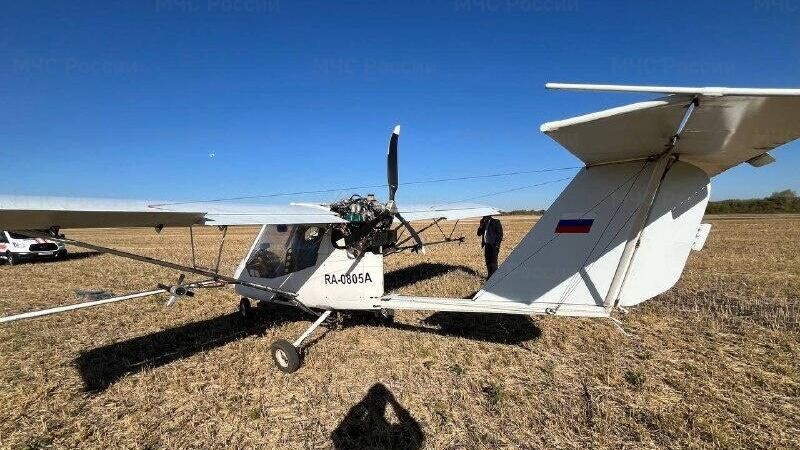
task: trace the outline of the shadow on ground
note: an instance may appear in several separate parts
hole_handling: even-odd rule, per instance
[[[373,312],[367,313],[352,313],[347,315],[342,322],[342,327],[361,326],[382,326],[400,330],[435,334],[445,336],[460,337],[473,340],[503,344],[521,346],[526,342],[536,339],[541,335],[541,331],[536,325],[530,316],[524,315],[491,314],[483,313],[436,312],[421,321],[420,325],[396,322],[387,323],[376,317]]]
[[[87,258],[91,258],[99,256],[103,254],[102,252],[94,251],[84,251],[82,252],[69,252],[65,257],[61,259],[62,261],[71,260],[78,260]],[[58,260],[52,260],[56,262],[60,260]],[[44,260],[36,260],[39,261],[46,261]]]
[[[542,332],[528,315],[518,315],[448,312],[436,312],[422,321],[421,325],[399,323],[383,324],[371,314],[353,314],[344,322],[344,326],[363,325],[383,325],[402,330],[432,333],[441,335],[462,337],[474,340],[519,346],[528,341],[538,338]],[[421,280],[433,278],[457,270],[478,277],[482,275],[467,266],[436,263],[422,263],[386,273],[384,281],[385,289],[388,292],[413,284]],[[472,298],[474,293],[464,297]]]
[[[179,359],[186,358],[199,352],[225,345],[248,336],[263,334],[266,329],[288,322],[308,320],[308,315],[296,309],[274,305],[264,305],[252,309],[253,317],[245,321],[237,312],[202,321],[196,322],[97,348],[82,353],[75,361],[87,392],[98,392],[104,390],[124,376],[150,368],[162,366]]]
[[[246,321],[234,313],[157,332],[83,352],[75,361],[88,392],[103,391],[124,376],[166,364],[250,336],[263,334],[266,329],[288,322],[309,320],[309,316],[297,309],[275,305],[263,305],[253,309],[253,316]],[[387,325],[400,330],[429,333],[518,346],[539,336],[540,332],[529,316],[493,314],[436,312],[425,319],[419,324],[392,323]],[[476,271],[464,266],[426,263],[387,273],[387,288],[395,289],[417,281],[423,277],[431,278],[455,270],[461,270],[477,276]],[[342,322],[342,326],[388,326],[371,313],[348,313]],[[89,257],[100,253],[87,252],[70,254],[75,257]],[[305,349],[310,347],[324,336],[327,332],[304,344]]]
[[[407,410],[400,405],[388,388],[381,383],[377,383],[371,387],[365,397],[350,409],[331,436],[335,449],[342,450],[377,449],[408,450],[416,450],[422,447],[424,436],[421,426],[410,414]],[[387,418],[387,411],[391,407],[391,414]]]
[[[422,321],[425,325],[432,326],[441,334],[462,337],[474,340],[514,345],[520,345],[525,342],[536,339],[541,335],[541,331],[536,325],[530,316],[524,315],[516,315],[471,313],[435,312]]]
[[[387,293],[415,283],[419,281],[434,278],[448,273],[452,271],[462,271],[470,275],[477,277],[481,275],[473,269],[462,265],[455,265],[439,263],[423,263],[410,266],[385,273],[384,278],[384,288]]]

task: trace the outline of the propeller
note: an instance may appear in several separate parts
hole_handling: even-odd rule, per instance
[[[161,289],[168,291],[171,295],[167,302],[164,305],[168,307],[173,306],[176,302],[178,297],[186,296],[190,297],[194,296],[194,292],[190,291],[183,283],[185,278],[185,274],[180,274],[176,284],[172,286],[163,285],[163,284],[156,285]]]
[[[400,125],[396,125],[390,138],[387,156],[387,181],[389,192],[389,201],[394,203],[396,193],[398,186],[398,143],[400,131]]]
[[[399,185],[398,164],[398,145],[400,130],[400,125],[396,125],[393,130],[389,143],[387,155],[387,183],[389,191],[389,199],[386,206],[408,231],[414,240],[418,248],[425,254],[425,248],[421,239],[416,231],[407,220],[405,220],[397,210],[395,200],[395,196]]]

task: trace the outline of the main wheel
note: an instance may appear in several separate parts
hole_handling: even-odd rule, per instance
[[[293,344],[285,340],[280,339],[274,342],[271,347],[271,353],[274,361],[279,370],[288,373],[295,372],[300,367],[301,361],[300,354]]]
[[[8,265],[15,265],[19,262],[17,257],[11,252],[7,251],[6,254],[6,258]]]
[[[246,297],[242,297],[239,304],[238,311],[242,318],[247,319],[252,318],[252,308],[250,300]]]
[[[394,322],[394,309],[381,309],[375,312],[376,318],[380,324],[387,326],[391,326]]]

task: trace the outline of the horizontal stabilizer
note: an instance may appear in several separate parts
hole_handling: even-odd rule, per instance
[[[800,89],[683,88],[598,85],[552,85],[547,87],[592,90],[667,93],[672,95],[655,100],[636,103],[563,120],[543,124],[540,130],[554,139],[588,166],[647,158],[662,153],[679,126],[689,104],[696,100],[696,108],[683,129],[674,150],[681,160],[693,164],[713,176],[800,137]]]
[[[615,92],[642,93],[677,94],[683,94],[709,96],[759,96],[763,97],[772,96],[800,96],[800,89],[752,88],[704,87],[682,87],[627,85],[593,84],[553,83],[546,83],[545,87],[549,89]]]

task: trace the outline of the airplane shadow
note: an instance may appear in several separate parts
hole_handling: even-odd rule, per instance
[[[381,325],[408,331],[424,332],[448,336],[456,336],[474,340],[520,346],[525,342],[538,338],[542,332],[529,316],[498,314],[450,312],[436,312],[422,321],[422,326],[409,324],[395,323],[388,325],[379,321],[371,313],[363,314],[355,313],[345,321],[344,326],[357,325]],[[468,266],[437,263],[423,263],[385,273],[384,281],[385,290],[389,292],[412,284],[424,279],[428,279],[458,270],[465,272],[473,276],[482,276],[476,271]],[[474,293],[464,297],[472,298]]]
[[[148,368],[159,367],[197,353],[222,346],[245,337],[262,334],[269,328],[286,322],[308,320],[308,315],[296,309],[272,304],[252,308],[253,318],[246,321],[236,312],[206,320],[192,323],[82,352],[75,361],[87,392],[101,392],[126,375],[140,372]]]
[[[60,260],[62,261],[75,260],[79,260],[83,259],[96,257],[102,255],[102,252],[94,251],[84,251],[80,252],[69,252],[65,257]],[[38,261],[44,261],[43,259]],[[58,259],[53,261],[59,261]]]
[[[382,326],[405,331],[429,333],[443,336],[460,337],[472,340],[510,345],[521,346],[526,342],[536,339],[541,335],[541,331],[530,316],[522,315],[451,312],[436,312],[421,321],[421,325],[394,322],[390,323],[383,322],[375,317],[374,313],[354,313],[349,314],[342,323],[343,327],[358,326]]]
[[[387,293],[415,283],[419,281],[428,279],[443,275],[452,271],[462,271],[473,276],[481,276],[478,272],[473,269],[466,266],[438,263],[423,263],[398,269],[385,273],[384,278],[384,288]]]
[[[381,449],[408,450],[416,450],[421,448],[424,441],[424,434],[420,425],[410,414],[406,409],[402,407],[388,388],[379,382],[371,387],[365,397],[358,403],[352,407],[331,435],[335,450]],[[387,408],[392,410],[391,419],[387,418]]]
[[[75,361],[87,392],[101,392],[124,376],[140,372],[148,368],[159,367],[206,350],[219,347],[248,336],[261,335],[265,330],[284,323],[309,320],[309,315],[297,309],[273,304],[265,304],[254,308],[252,318],[245,322],[236,312],[206,320],[192,323],[82,352]],[[464,337],[468,339],[521,346],[524,342],[535,339],[541,334],[529,316],[493,314],[437,312],[424,319],[421,325],[394,323],[388,326],[400,330],[430,333],[439,335]],[[455,270],[461,270],[477,276],[476,271],[464,266],[425,263],[387,273],[388,285],[394,289],[426,277],[430,278]],[[353,313],[344,315],[343,326],[387,326],[375,318],[374,313]],[[74,257],[88,257],[101,253],[88,252],[69,254]],[[321,335],[306,343],[305,348],[309,348],[326,334],[327,330]]]
[[[541,331],[536,325],[531,317],[526,315],[515,315],[476,313],[437,312],[423,320],[424,324],[435,327],[439,334],[464,337],[472,340],[514,345],[520,345],[528,341],[536,339],[541,335]]]

